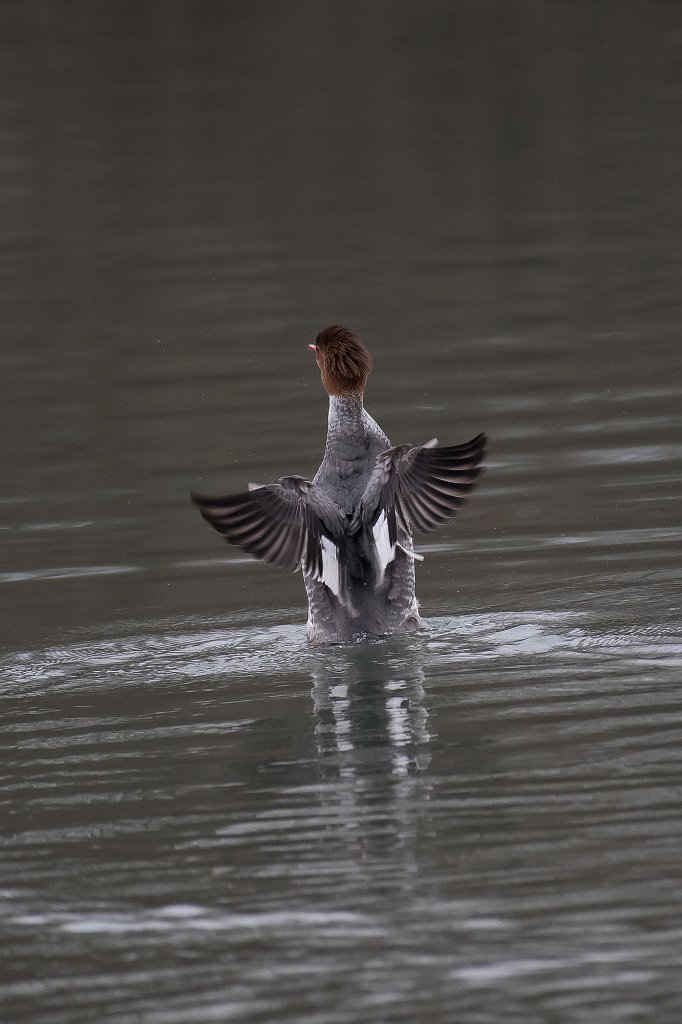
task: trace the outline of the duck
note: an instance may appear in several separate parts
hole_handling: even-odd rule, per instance
[[[374,362],[357,333],[337,323],[323,329],[308,347],[313,352],[329,402],[326,442],[322,461],[312,481],[298,475],[283,476],[267,484],[250,484],[246,492],[220,497],[190,495],[203,518],[230,543],[273,566],[302,572],[309,605],[307,632],[309,643],[347,643],[360,639],[411,633],[424,629],[415,590],[415,561],[423,558],[414,549],[413,533],[431,531],[458,511],[477,480],[486,448],[486,435],[482,432],[466,443],[439,447],[436,437],[423,444],[391,445],[389,438],[364,407],[364,392]]]

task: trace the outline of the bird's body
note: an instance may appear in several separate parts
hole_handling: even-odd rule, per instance
[[[415,593],[414,560],[398,548],[388,579],[377,589],[373,584],[371,542],[364,529],[353,536],[353,556],[359,564],[360,572],[348,574],[349,601],[343,606],[324,583],[309,576],[304,579],[309,603],[308,634],[312,642],[329,640],[348,641],[359,632],[371,635],[382,635],[418,629],[421,625]],[[345,396],[330,396],[328,430],[324,458],[313,480],[314,484],[333,500],[351,521],[359,506],[379,456],[391,447],[388,437],[365,409],[360,394],[352,394]],[[406,533],[401,540],[411,550],[411,540]]]
[[[269,485],[252,487],[247,493],[224,498],[193,497],[205,519],[230,541],[272,564],[302,569],[309,603],[308,635],[311,642],[347,642],[360,635],[381,636],[418,630],[422,624],[415,592],[413,529],[430,530],[455,512],[478,474],[485,443],[484,434],[463,445],[440,449],[434,440],[422,446],[404,445],[392,449],[388,437],[364,408],[364,386],[371,367],[370,357],[360,340],[347,328],[332,326],[319,334],[314,349],[329,398],[328,432],[323,460],[312,482],[300,477],[283,477]]]

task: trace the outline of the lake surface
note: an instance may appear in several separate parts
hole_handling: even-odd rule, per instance
[[[520,2],[178,3],[0,3],[0,242],[2,486],[0,502],[0,1014],[3,1024],[194,1024],[213,1021],[354,1024],[431,1021],[464,1024],[676,1024],[682,1017],[682,632],[680,625],[682,426],[682,18],[677,4]],[[366,405],[394,441],[460,442],[485,429],[491,437],[485,475],[458,519],[419,541],[418,589],[427,632],[383,642],[308,648],[302,578],[268,568],[225,546],[189,506],[188,491],[233,492],[286,473],[314,474],[323,450],[327,403],[307,343],[329,322],[349,323],[364,337],[376,360]]]

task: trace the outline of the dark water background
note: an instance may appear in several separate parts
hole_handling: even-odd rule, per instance
[[[199,1024],[205,1022],[602,1024],[682,1020],[682,730],[680,596],[682,433],[682,8],[675,2],[466,2],[4,2],[0,3],[0,472],[0,1018],[4,1024]],[[366,404],[394,440],[460,442],[484,428],[491,436],[487,473],[461,519],[425,539],[418,580],[427,636],[331,650],[306,648],[301,578],[268,569],[221,545],[187,503],[189,488],[230,491],[289,472],[313,474],[322,452],[327,406],[306,343],[328,322],[348,322],[365,337],[376,359]]]

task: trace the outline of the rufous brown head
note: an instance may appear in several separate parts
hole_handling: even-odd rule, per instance
[[[323,385],[329,395],[341,396],[356,393],[362,394],[368,377],[372,370],[372,360],[368,351],[357,335],[349,328],[339,325],[332,325],[327,327],[318,334],[314,345],[308,345],[309,349],[315,351]]]

